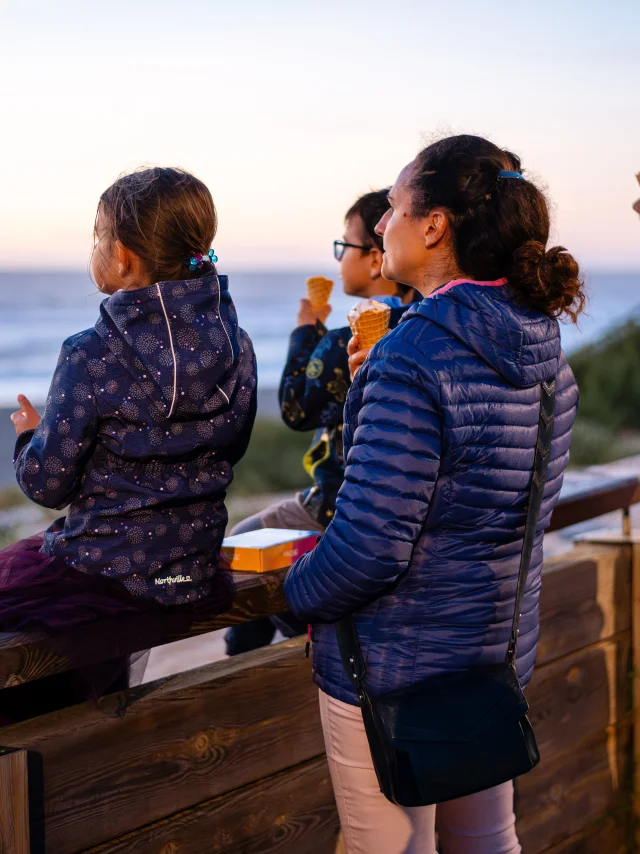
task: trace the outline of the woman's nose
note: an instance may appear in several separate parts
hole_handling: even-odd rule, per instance
[[[376,225],[374,230],[379,236],[383,236],[389,217],[391,213],[391,209],[388,209]]]

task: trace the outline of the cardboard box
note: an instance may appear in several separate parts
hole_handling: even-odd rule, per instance
[[[317,532],[264,528],[225,538],[222,545],[222,553],[229,563],[232,570],[251,572],[266,572],[289,567],[303,554],[313,549],[317,543],[320,536]]]

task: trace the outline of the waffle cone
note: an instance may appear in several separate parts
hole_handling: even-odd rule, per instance
[[[328,303],[329,299],[334,283],[332,280],[320,276],[307,279],[307,294],[313,310],[317,312],[324,308]]]
[[[348,318],[352,333],[358,337],[360,347],[363,349],[371,347],[379,341],[389,330],[389,326],[390,308],[385,306],[385,310],[374,309],[362,311],[356,318]]]

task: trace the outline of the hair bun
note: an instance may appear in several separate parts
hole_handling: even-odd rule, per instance
[[[529,303],[555,318],[566,313],[574,323],[584,307],[585,300],[584,287],[578,264],[571,254],[564,247],[556,246],[546,250],[543,244],[537,241],[528,241],[516,250],[513,278],[519,282],[518,290],[525,288],[529,295]]]

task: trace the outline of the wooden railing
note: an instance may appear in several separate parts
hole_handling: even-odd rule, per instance
[[[135,652],[261,617],[287,611],[281,584],[287,570],[265,574],[233,573],[234,597],[231,610],[192,625],[185,632],[168,633],[154,621],[139,617],[93,623],[71,632],[66,639],[69,647],[74,649],[73,661],[56,652],[47,638],[36,633],[0,634],[0,688],[11,687],[59,673],[79,665],[85,665]],[[578,483],[574,486],[569,482],[553,513],[549,531],[569,527],[613,511],[626,512],[631,505],[640,501],[640,480],[633,478],[603,479],[601,483]],[[121,637],[127,638],[127,644],[122,644]],[[91,643],[85,643],[90,635]]]
[[[296,639],[56,712],[0,729],[0,854],[114,854],[119,851],[146,854],[332,854],[336,844],[338,828],[309,663],[303,656],[304,639]],[[640,561],[622,527],[629,507],[640,500],[640,484],[634,477],[568,487],[553,516],[553,529],[581,523],[607,512],[622,511],[619,542],[582,543],[569,553],[545,562],[541,604],[541,634],[538,665],[528,695],[542,755],[541,765],[517,784],[519,831],[526,854],[619,854],[632,850],[632,777],[634,628],[637,632],[632,577]],[[64,672],[71,664],[38,635],[12,635],[0,639],[0,679],[4,689]],[[283,610],[282,571],[265,575],[237,575],[232,610],[188,630],[189,636]],[[131,643],[124,649],[112,624],[90,626],[93,662],[174,640],[141,621]],[[72,641],[82,650],[83,633],[78,631]]]

